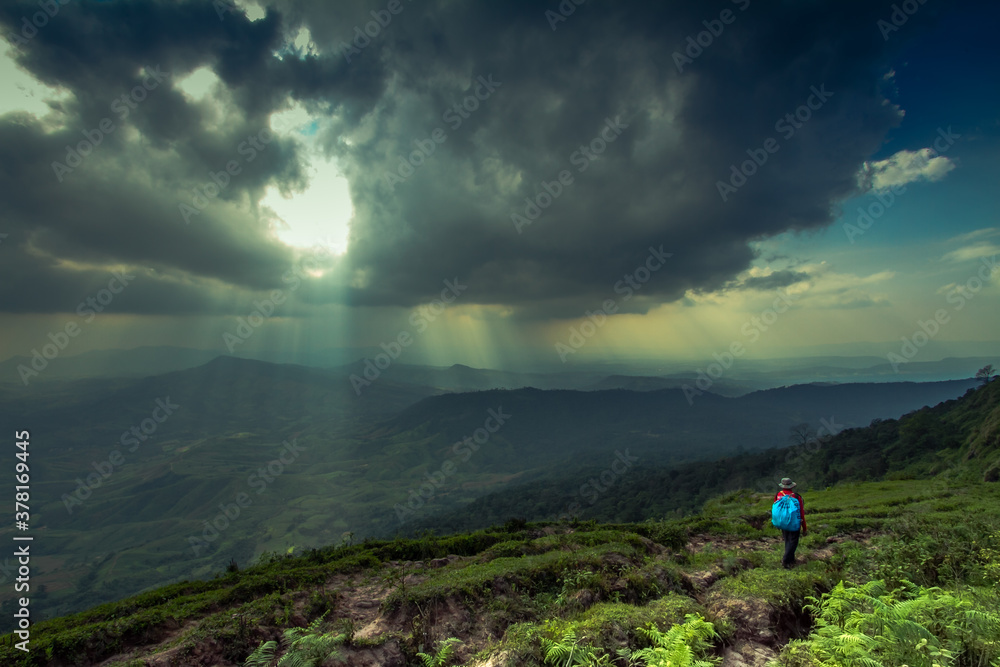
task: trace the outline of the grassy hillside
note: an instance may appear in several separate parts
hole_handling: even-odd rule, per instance
[[[447,665],[564,665],[544,655],[556,645],[573,645],[593,660],[566,664],[625,665],[618,651],[650,648],[649,623],[664,632],[694,613],[712,624],[704,658],[728,657],[730,664],[757,664],[776,657],[785,665],[831,664],[811,661],[828,649],[821,636],[808,640],[819,627],[809,599],[847,588],[859,610],[867,604],[860,586],[879,579],[897,600],[920,599],[927,587],[940,587],[925,652],[942,649],[986,660],[956,664],[987,664],[1000,658],[1000,620],[994,614],[1000,568],[1000,485],[981,483],[958,488],[912,480],[846,485],[806,494],[812,531],[801,543],[797,568],[782,570],[777,533],[766,524],[771,495],[745,491],[712,500],[700,515],[679,520],[620,525],[511,523],[503,528],[445,538],[386,541],[312,551],[301,557],[271,556],[255,567],[225,573],[209,581],[179,584],[32,627],[31,653],[16,651],[11,635],[0,641],[0,664],[138,667],[142,665],[239,665],[265,640],[279,639],[285,629],[316,623],[319,633],[331,633],[343,662],[327,661],[327,665],[417,665],[420,651],[431,655],[449,638],[461,639]],[[903,650],[871,631],[868,652]],[[978,620],[965,616],[965,610],[978,610]],[[973,620],[984,625],[970,637]],[[951,637],[941,625],[955,624]]]
[[[830,665],[993,665],[1000,661],[1000,624],[995,601],[1000,591],[1000,484],[991,481],[996,464],[1000,383],[994,383],[949,404],[914,413],[894,426],[878,423],[837,444],[849,458],[864,453],[859,437],[890,433],[876,453],[894,478],[939,471],[933,478],[836,483],[824,489],[802,484],[811,531],[801,542],[797,568],[780,569],[780,539],[768,522],[771,491],[737,490],[711,499],[696,516],[629,523],[509,521],[501,527],[447,537],[386,540],[312,550],[302,556],[272,553],[250,568],[231,567],[210,580],[180,583],[72,616],[36,623],[29,654],[16,650],[13,635],[0,641],[0,665],[240,665],[267,640],[277,655],[321,644],[341,657],[325,665],[660,665],[670,653],[676,665],[725,659],[727,664]],[[807,463],[821,469],[824,461],[815,450]],[[34,609],[45,604],[45,593],[33,595]]]

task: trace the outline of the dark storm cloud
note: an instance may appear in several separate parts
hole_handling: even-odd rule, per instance
[[[809,279],[811,277],[807,273],[785,270],[777,271],[765,276],[753,276],[746,279],[733,288],[740,289],[766,291],[770,291],[789,286]]]
[[[329,148],[348,166],[357,213],[350,260],[364,287],[349,294],[356,303],[408,305],[433,296],[443,277],[460,276],[470,284],[467,300],[512,305],[551,316],[575,316],[607,297],[618,280],[643,262],[649,247],[663,245],[675,254],[668,268],[654,276],[631,307],[643,312],[653,301],[678,299],[686,289],[721,288],[755,258],[747,242],[790,229],[808,230],[829,224],[834,202],[856,191],[856,171],[900,118],[879,89],[888,59],[887,44],[875,26],[882,10],[865,3],[753,5],[658,7],[628,3],[585,3],[553,31],[536,3],[452,4],[400,16],[380,34],[379,54],[398,77],[372,122],[376,128],[348,146],[330,139]],[[749,159],[747,150],[759,152],[771,136],[779,149],[729,201],[722,201],[716,183],[730,178],[730,166]],[[680,73],[672,56],[726,7],[734,12],[735,20]],[[477,77],[493,75],[502,84],[453,130],[446,122],[446,110],[478,90]],[[518,233],[510,214],[528,217],[529,203],[566,169],[574,179],[538,217]],[[403,183],[386,174],[406,174],[398,165],[439,127],[447,137]],[[581,159],[580,147],[600,138],[610,119],[627,125],[596,161]],[[809,102],[820,105],[807,123],[775,124]],[[372,45],[355,60],[374,57]],[[811,99],[816,88],[833,94]]]
[[[104,264],[146,268],[122,304],[130,312],[227,312],[235,300],[226,286],[258,290],[276,287],[294,259],[291,252],[268,240],[266,222],[252,207],[269,183],[288,191],[305,184],[297,143],[282,138],[248,147],[246,142],[268,128],[268,115],[292,99],[323,100],[350,118],[378,95],[381,77],[364,67],[349,69],[341,58],[276,58],[273,53],[286,43],[280,17],[274,11],[255,23],[238,14],[218,15],[211,3],[167,3],[75,2],[65,6],[26,43],[19,43],[14,55],[19,65],[47,84],[73,92],[60,106],[64,127],[55,131],[26,113],[0,117],[0,198],[7,204],[0,224],[10,236],[0,274],[0,307],[13,312],[47,312],[65,310],[84,285],[102,280]],[[230,97],[221,111],[187,99],[172,82],[204,65],[220,76]],[[186,220],[179,208],[234,159],[241,169],[201,213]],[[6,35],[19,32],[21,17],[39,11],[35,3],[6,4],[0,12]],[[76,167],[67,149],[83,141],[97,144]],[[228,114],[222,124],[215,114]]]
[[[253,206],[269,183],[291,192],[306,184],[303,153],[293,140],[275,139],[188,225],[177,206],[237,155],[238,145],[268,126],[268,115],[295,100],[331,121],[321,139],[349,179],[356,213],[349,252],[341,269],[296,293],[302,301],[409,306],[439,296],[443,280],[457,277],[470,286],[461,302],[514,305],[524,312],[571,317],[613,295],[614,284],[645,261],[651,246],[674,253],[667,266],[653,275],[631,307],[638,311],[682,296],[685,290],[721,288],[755,258],[748,242],[790,229],[813,229],[830,223],[834,203],[855,191],[857,169],[879,146],[900,116],[880,91],[890,52],[916,37],[939,9],[928,4],[887,42],[875,25],[889,8],[862,2],[686,4],[682,6],[586,2],[553,29],[544,12],[557,4],[407,2],[363,49],[343,51],[390,3],[277,1],[254,23],[238,12],[217,13],[211,2],[72,2],[15,53],[19,64],[44,82],[73,92],[63,106],[65,128],[55,131],[25,114],[0,117],[0,198],[6,203],[0,230],[11,234],[2,247],[0,308],[14,312],[64,310],[86,282],[99,282],[107,265],[142,267],[126,310],[134,312],[232,312],[235,291],[280,288],[294,254],[269,240],[266,218]],[[50,164],[109,116],[117,129],[60,183]],[[210,67],[224,83],[219,109],[187,99],[171,82],[202,66]],[[772,137],[780,148],[725,202],[716,184]],[[674,56],[726,8],[736,18],[679,72]],[[170,74],[121,123],[109,106],[142,83],[155,66]],[[526,201],[554,188],[563,170],[573,179],[520,234],[510,215],[528,216]],[[774,125],[823,86],[831,93],[789,137]],[[16,32],[38,4],[20,1],[0,9],[4,33]],[[287,45],[300,27],[309,27],[319,55],[299,54]],[[403,158],[428,145],[435,148],[404,180],[393,179]],[[579,149],[603,141],[607,148],[592,162]],[[479,91],[474,112],[448,111]],[[430,138],[441,127],[443,144]]]

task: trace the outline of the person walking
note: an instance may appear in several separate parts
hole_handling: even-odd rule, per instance
[[[785,547],[781,565],[788,570],[795,564],[795,554],[800,536],[805,536],[808,530],[805,516],[804,503],[801,495],[792,490],[798,485],[789,478],[783,478],[779,484],[780,489],[775,496],[772,507],[772,524],[781,529],[784,539]],[[782,501],[783,497],[789,497],[789,500]]]

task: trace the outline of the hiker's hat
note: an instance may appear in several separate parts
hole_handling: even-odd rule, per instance
[[[789,478],[783,478],[779,484],[779,487],[783,489],[789,489],[793,488],[797,486],[795,482],[794,482]]]

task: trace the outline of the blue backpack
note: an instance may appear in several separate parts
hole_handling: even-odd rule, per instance
[[[772,506],[772,525],[780,530],[793,531],[800,530],[801,520],[800,507],[798,499],[791,495],[783,495],[774,502]]]

